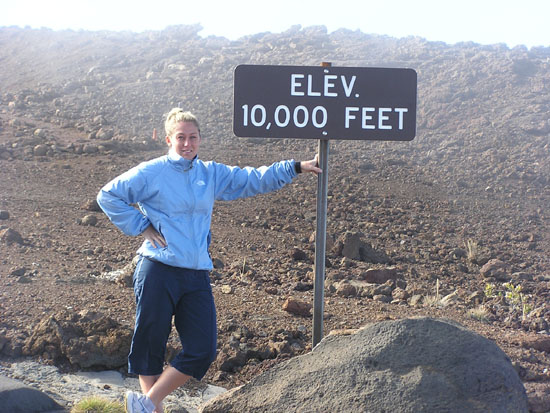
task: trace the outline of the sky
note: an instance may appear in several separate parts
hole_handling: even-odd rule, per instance
[[[341,28],[360,31],[367,34],[387,35],[393,37],[419,36],[430,41],[441,41],[449,44],[472,41],[481,44],[505,43],[510,48],[520,45],[550,47],[550,0],[310,0],[196,0],[192,1],[174,0],[157,0],[153,1],[129,0],[0,0],[0,27],[13,26],[39,28],[44,27],[56,30],[68,29],[97,31],[102,30],[142,32],[152,30],[161,30],[171,25],[190,24],[200,24],[204,29],[198,33],[204,37],[213,35],[235,40],[244,36],[265,32],[280,33],[295,25],[304,27],[324,25],[330,33]]]

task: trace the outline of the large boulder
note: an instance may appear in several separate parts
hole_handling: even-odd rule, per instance
[[[460,326],[447,321],[428,318],[381,322],[369,325],[351,335],[328,335],[308,354],[291,359],[274,367],[245,384],[210,401],[202,407],[202,413],[227,412],[263,412],[282,411],[305,412],[470,412],[528,412],[526,392],[518,375],[505,353],[493,342]]]
[[[91,368],[116,369],[126,365],[132,334],[132,330],[128,327],[123,326],[111,318],[100,313],[88,311],[79,313],[66,311],[54,314],[42,320],[34,330],[32,335],[27,339],[23,348],[23,355],[39,356],[46,360],[57,362],[67,362],[75,368]]]

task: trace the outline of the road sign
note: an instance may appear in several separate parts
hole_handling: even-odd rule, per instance
[[[408,141],[414,139],[416,132],[416,103],[417,75],[413,69],[332,67],[330,63],[324,62],[320,67],[293,66],[241,65],[236,67],[234,79],[234,107],[233,130],[236,136],[248,137],[302,138],[319,140],[319,165],[324,172],[318,176],[317,203],[317,225],[315,245],[315,277],[314,284],[313,347],[319,343],[323,335],[325,261],[329,139],[383,140],[398,141]]]
[[[375,140],[406,141],[412,140],[416,133],[416,107],[417,73],[412,69],[390,68],[254,65],[238,65],[234,74],[234,109],[233,130],[236,136],[249,137]]]

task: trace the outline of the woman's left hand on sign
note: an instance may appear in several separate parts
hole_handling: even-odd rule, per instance
[[[300,164],[302,173],[303,172],[311,172],[317,174],[322,173],[322,169],[319,168],[318,159],[318,154],[316,154],[314,158],[314,159],[307,161],[301,161]]]

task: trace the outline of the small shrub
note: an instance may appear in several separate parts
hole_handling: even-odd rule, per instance
[[[484,293],[486,298],[489,298],[502,297],[503,295],[502,291],[499,291],[499,289],[496,285],[491,283],[487,283],[485,286]]]
[[[100,398],[95,396],[84,399],[79,402],[71,409],[71,413],[125,413],[125,407],[120,403]]]
[[[522,292],[522,286],[519,284],[515,287],[512,282],[504,283],[503,285],[506,289],[505,297],[512,309],[522,312],[522,319],[525,319],[527,315],[531,312],[532,308],[528,303],[525,296]]]
[[[512,282],[503,284],[506,290],[505,297],[511,306],[516,307],[522,304],[523,300],[522,287],[521,285],[514,286]]]
[[[510,312],[521,312],[522,318],[524,320],[532,310],[532,306],[528,303],[527,298],[522,292],[522,286],[519,284],[515,286],[512,282],[502,284],[501,289],[494,284],[488,283],[485,286],[484,293],[487,298],[504,297],[505,302],[510,306]]]

